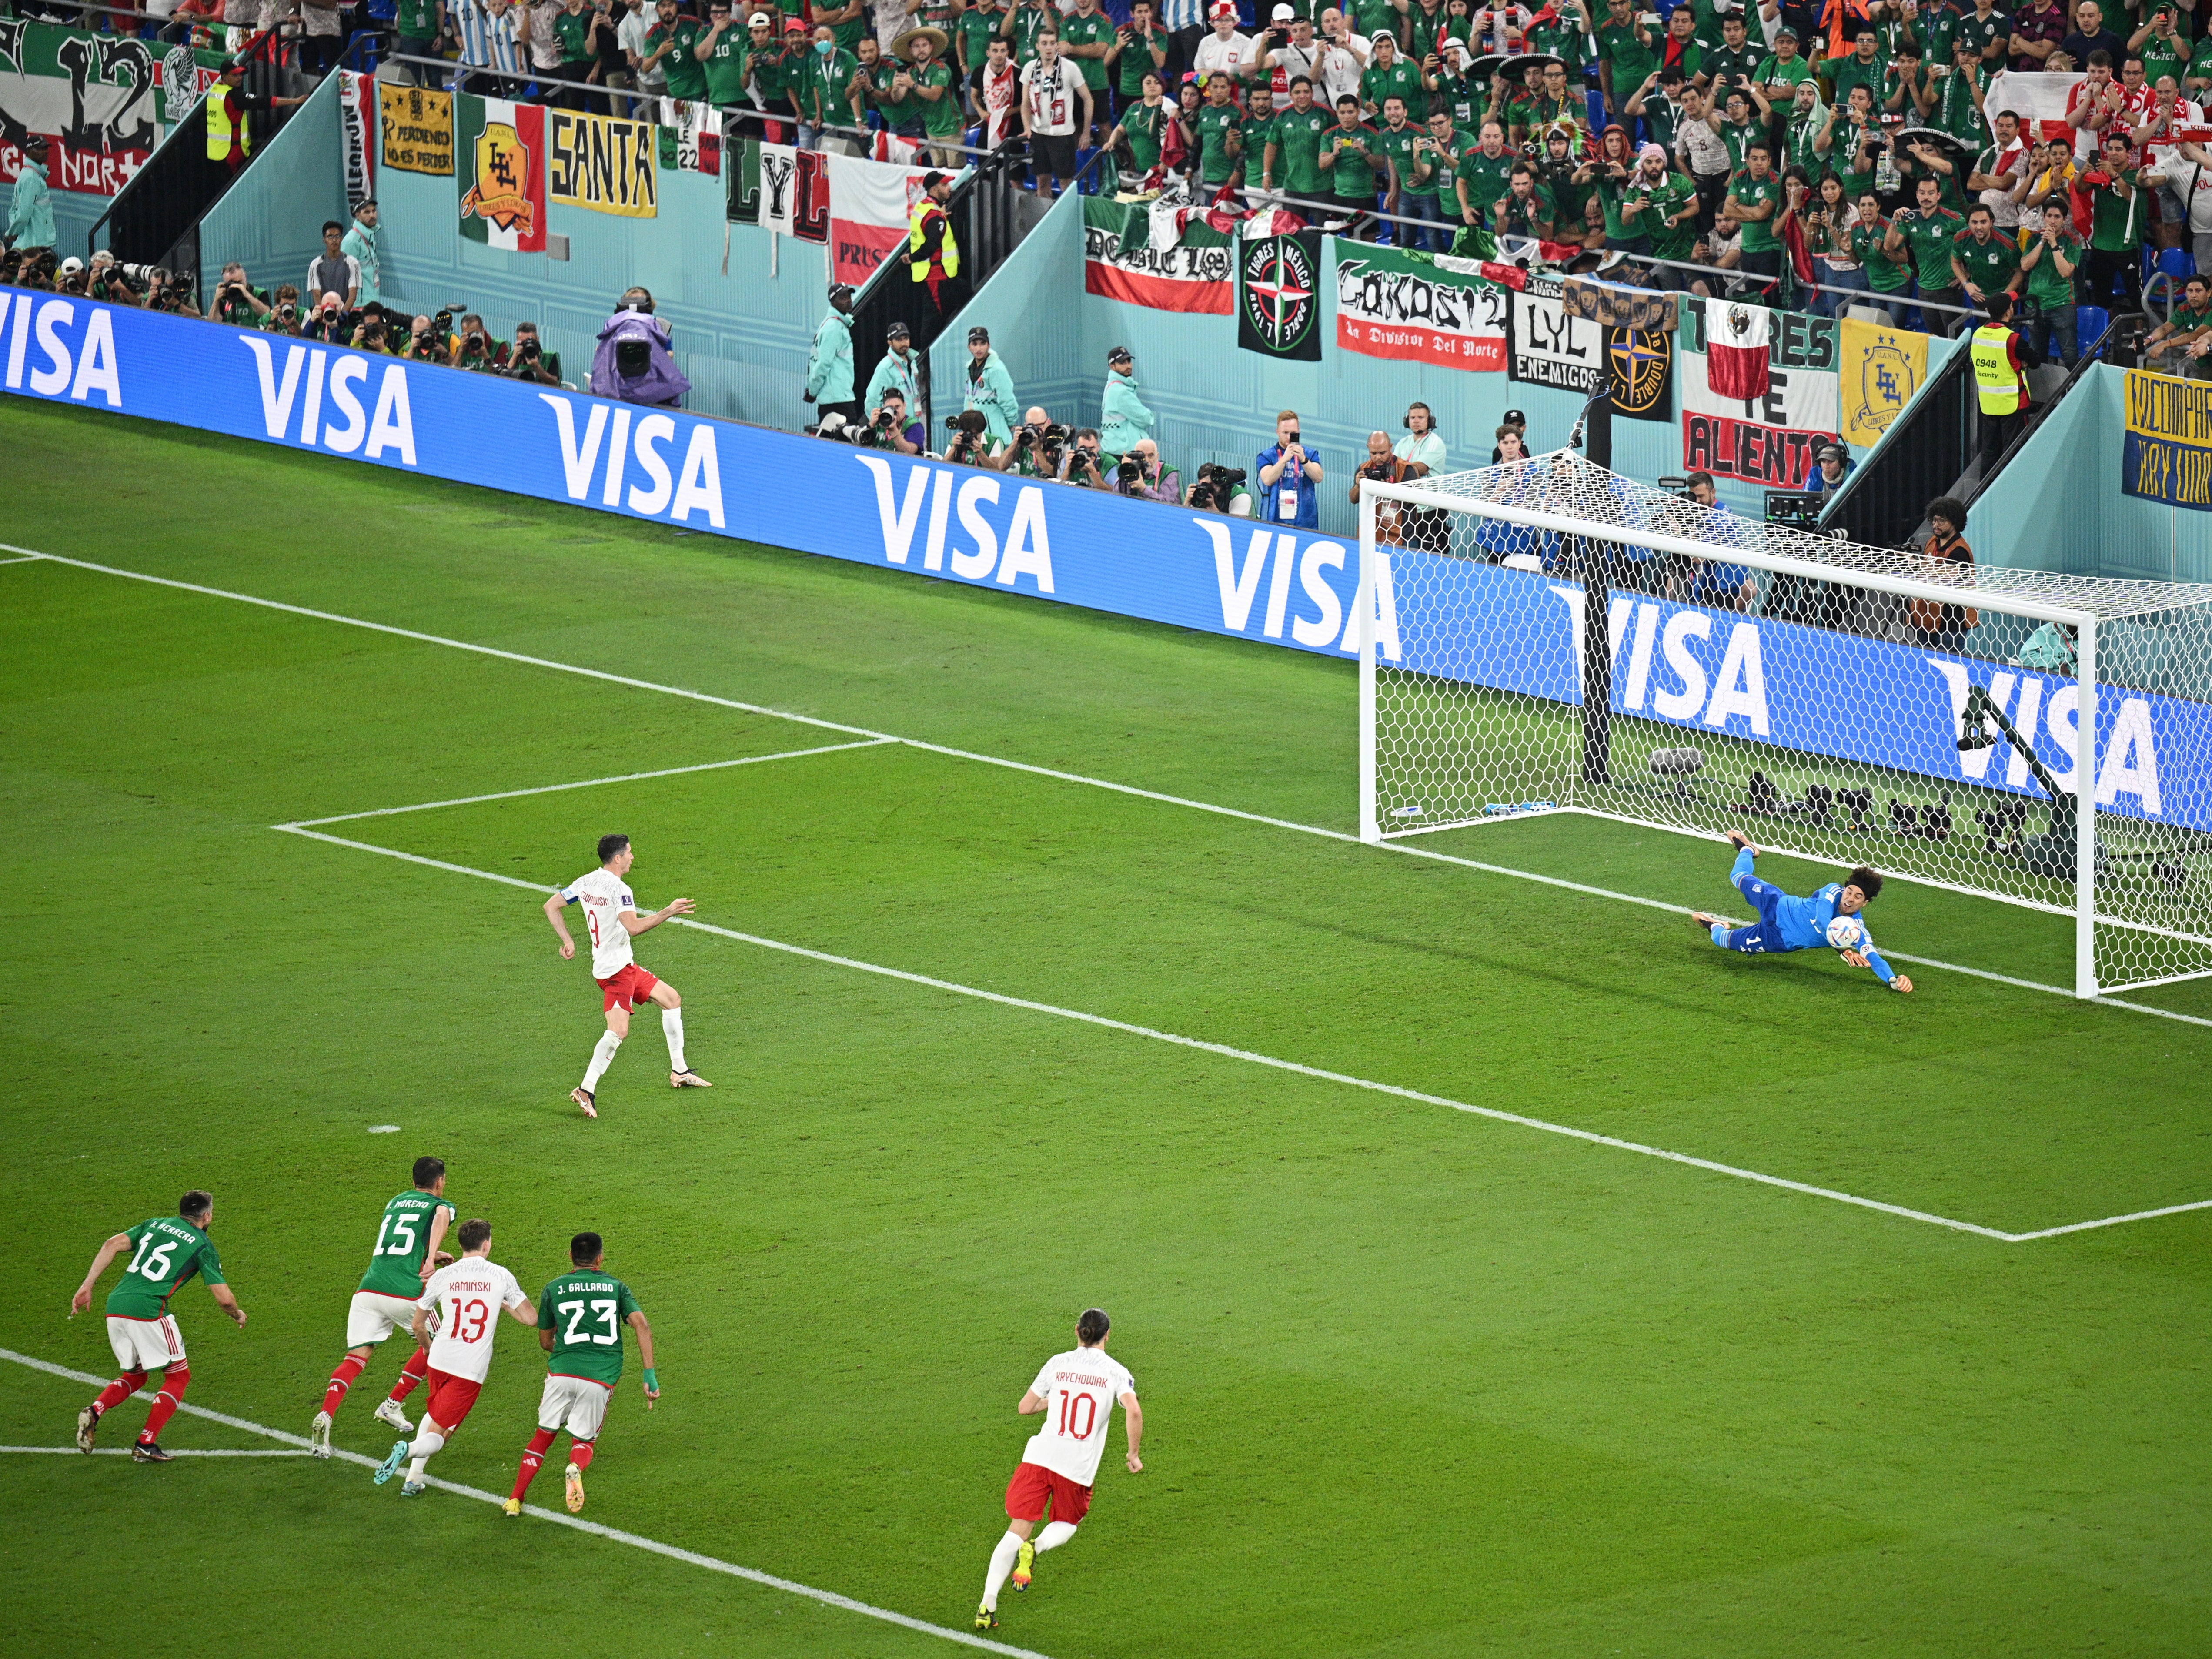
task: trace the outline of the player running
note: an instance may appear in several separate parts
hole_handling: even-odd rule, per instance
[[[1144,1420],[1131,1374],[1104,1352],[1111,1322],[1101,1309],[1083,1312],[1077,1328],[1079,1347],[1048,1359],[1017,1406],[1020,1413],[1046,1413],[1046,1423],[1030,1440],[1006,1493],[1005,1506],[1011,1524],[991,1555],[983,1597],[974,1623],[978,1631],[997,1628],[997,1595],[1010,1576],[1018,1593],[1030,1587],[1036,1555],[1069,1541],[1087,1511],[1115,1401],[1124,1407],[1127,1468],[1133,1474],[1143,1472],[1139,1450]],[[1030,1533],[1050,1506],[1052,1518],[1030,1542]]]
[[[417,1497],[425,1490],[424,1470],[427,1460],[446,1444],[468,1415],[488,1375],[499,1311],[503,1309],[520,1323],[535,1324],[530,1300],[510,1271],[488,1259],[491,1231],[489,1221],[473,1218],[460,1224],[457,1234],[463,1253],[459,1260],[435,1271],[416,1304],[411,1329],[417,1343],[428,1345],[428,1395],[422,1421],[412,1443],[398,1441],[372,1476],[375,1484],[383,1485],[411,1457],[402,1497]],[[441,1318],[434,1340],[428,1328],[434,1309]]]
[[[157,1437],[177,1410],[191,1379],[188,1361],[175,1318],[168,1311],[168,1300],[180,1286],[198,1273],[218,1304],[240,1328],[247,1320],[222,1275],[217,1251],[207,1235],[214,1202],[210,1193],[196,1189],[182,1194],[176,1216],[154,1218],[104,1241],[71,1304],[71,1316],[88,1308],[94,1286],[112,1259],[128,1250],[131,1253],[121,1279],[105,1303],[110,1346],[124,1371],[78,1415],[76,1443],[85,1453],[92,1452],[97,1427],[102,1414],[143,1388],[149,1370],[162,1370],[162,1384],[131,1453],[135,1462],[172,1462]]]
[[[674,1088],[712,1086],[686,1065],[680,998],[673,988],[635,963],[631,939],[695,908],[692,900],[679,897],[656,913],[641,918],[625,878],[635,858],[627,836],[614,834],[602,836],[597,845],[601,866],[547,898],[544,910],[558,939],[562,960],[573,959],[575,947],[562,915],[568,903],[581,903],[592,942],[592,972],[602,989],[607,1030],[598,1043],[581,1084],[570,1097],[586,1116],[596,1118],[595,1088],[629,1034],[630,1008],[650,1001],[659,1006],[670,1060],[670,1084]]]
[[[1841,883],[1830,883],[1808,897],[1796,897],[1755,877],[1753,866],[1759,852],[1741,832],[1730,831],[1728,839],[1739,850],[1729,877],[1732,884],[1758,909],[1759,921],[1749,927],[1732,929],[1725,920],[1706,912],[1692,912],[1691,921],[1720,948],[1747,954],[1789,952],[1830,945],[1829,928],[1837,917],[1856,917],[1881,890],[1882,877],[1870,867],[1858,866]],[[1838,952],[1848,965],[1869,969],[1893,990],[1909,994],[1914,988],[1909,977],[1893,971],[1875,949],[1870,933],[1861,921],[1856,945]]]
[[[441,1158],[426,1156],[415,1160],[411,1188],[388,1201],[372,1253],[372,1261],[351,1302],[347,1320],[347,1352],[330,1379],[324,1402],[310,1425],[310,1453],[319,1459],[331,1457],[331,1431],[335,1414],[374,1351],[396,1329],[411,1329],[416,1302],[431,1273],[453,1259],[437,1249],[457,1212],[444,1196],[447,1168]],[[374,1417],[406,1434],[413,1430],[400,1406],[424,1376],[428,1364],[428,1349],[419,1344],[404,1364],[388,1397],[377,1407]]]
[[[541,1346],[550,1356],[539,1412],[539,1427],[525,1449],[513,1490],[502,1510],[509,1518],[520,1516],[523,1498],[557,1434],[565,1428],[572,1442],[565,1482],[565,1502],[569,1513],[580,1512],[585,1502],[583,1479],[623,1362],[622,1328],[626,1323],[637,1333],[647,1410],[659,1396],[649,1325],[629,1286],[603,1272],[603,1240],[596,1232],[582,1232],[571,1240],[572,1272],[550,1281],[540,1295],[537,1320]]]

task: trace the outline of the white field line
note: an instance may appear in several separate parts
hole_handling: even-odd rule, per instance
[[[945,1640],[1015,1659],[1047,1659],[1045,1656],[886,1609],[563,1513],[526,1504],[524,1514],[546,1522],[790,1594]],[[283,1443],[304,1455],[310,1444],[305,1437],[207,1409],[186,1401],[179,1403],[179,1411]],[[109,1380],[0,1347],[0,1359],[97,1389]],[[494,1504],[504,1503],[498,1494],[432,1477],[426,1483],[437,1490]],[[333,1448],[332,1460],[373,1469],[380,1460]],[[43,1451],[52,1449],[7,1449]]]
[[[2016,1234],[1553,1122],[1322,1068],[1036,1000],[1021,998],[678,917],[671,919],[675,925],[775,951],[1035,1013],[1043,1014],[1324,1081],[1447,1109],[1528,1128],[2002,1242],[2014,1243],[2045,1234]],[[557,890],[524,879],[329,835],[293,824],[271,827],[307,838],[546,895]]]
[[[1341,842],[1360,844],[1356,835],[1001,757],[958,749],[602,671],[214,587],[1,544],[0,550],[76,568],[228,600],[651,692],[676,696],[948,757]],[[1687,907],[1387,840],[1379,849],[1680,915],[1689,915]],[[1896,951],[1884,951],[1888,959],[2075,1000],[2072,989]],[[2211,1029],[2212,1019],[2117,998],[2099,997],[2096,1003]]]
[[[594,787],[691,774],[788,760],[895,743],[892,738],[873,738],[847,743],[718,762],[504,791],[463,798],[388,807],[300,821],[277,827],[300,828],[434,810]]]
[[[298,1458],[308,1456],[307,1451],[283,1449],[176,1449],[168,1454],[173,1457]],[[0,1454],[83,1455],[76,1446],[29,1446],[0,1445]],[[128,1447],[94,1448],[93,1455],[129,1456],[132,1454]]]
[[[19,555],[18,556],[0,559],[0,565],[4,565],[39,561],[46,556],[33,553]]]

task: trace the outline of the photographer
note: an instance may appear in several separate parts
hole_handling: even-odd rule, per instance
[[[987,434],[987,423],[981,411],[970,408],[946,419],[945,426],[950,438],[941,459],[952,463],[994,470]]]
[[[904,395],[895,388],[886,392],[869,422],[852,440],[865,446],[890,450],[908,456],[921,453],[925,433],[919,417],[910,417]]]
[[[346,312],[338,295],[329,295],[309,312],[307,320],[301,331],[301,337],[333,344],[345,344],[349,341],[356,319]],[[427,327],[428,319],[422,319]]]
[[[1254,511],[1253,496],[1244,483],[1248,476],[1244,470],[1226,467],[1212,462],[1201,463],[1184,503],[1195,509],[1209,511],[1242,518],[1252,518]]]
[[[1140,440],[1116,464],[1113,489],[1123,495],[1173,504],[1182,502],[1182,494],[1178,472],[1162,465],[1154,441],[1147,437]]]
[[[274,293],[270,310],[262,319],[261,325],[264,331],[295,337],[301,331],[302,315],[299,291],[295,286],[287,283],[279,285]]]
[[[407,342],[398,355],[410,361],[425,362],[447,363],[450,361],[448,346],[441,331],[431,317],[419,314],[413,320]]]
[[[1060,482],[1094,489],[1110,490],[1115,488],[1110,470],[1102,455],[1098,431],[1087,428],[1076,430],[1058,475]]]
[[[254,326],[268,316],[271,308],[266,293],[250,286],[243,264],[234,262],[225,264],[207,311],[207,319],[240,327]]]
[[[55,291],[59,294],[80,296],[86,295],[88,287],[88,276],[83,261],[73,256],[62,261],[57,274]]]
[[[380,305],[374,312],[363,313],[353,332],[350,343],[355,349],[382,355],[392,355],[390,314]]]
[[[537,324],[526,321],[516,324],[516,334],[506,371],[509,377],[533,383],[556,386],[563,384],[558,353],[544,351]]]
[[[1318,527],[1318,487],[1324,476],[1321,462],[1303,446],[1299,416],[1287,409],[1279,415],[1276,428],[1277,443],[1256,454],[1255,469],[1263,495],[1260,517],[1263,522],[1312,529]]]
[[[92,254],[88,271],[88,294],[90,298],[117,305],[136,307],[143,304],[143,297],[129,282],[122,267],[109,250],[100,250]]]
[[[653,314],[654,304],[649,290],[635,286],[624,292],[617,311],[600,331],[588,385],[592,394],[651,406],[676,407],[691,388],[690,380],[676,368],[670,351],[671,336],[668,326]]]
[[[453,367],[479,372],[502,373],[507,366],[510,349],[507,343],[490,336],[480,314],[468,313],[460,319],[460,332],[451,343],[450,362]]]

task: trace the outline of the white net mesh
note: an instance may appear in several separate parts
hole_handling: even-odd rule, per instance
[[[2080,715],[2077,629],[2022,612],[2058,607],[2096,619],[2095,971],[2107,990],[2212,972],[2212,586],[2081,578],[2011,568],[1949,566],[1742,519],[1632,482],[1567,453],[1422,482],[1452,509],[1382,502],[1371,816],[1386,837],[1569,809],[1709,836],[1738,827],[1762,845],[2069,915],[2077,905],[2074,789]],[[1886,578],[1942,586],[1934,595],[1899,595],[1875,585]],[[1585,683],[1608,688],[1601,716],[1584,708]],[[1606,601],[1585,623],[1585,585],[1602,587]],[[1549,526],[1507,520],[1514,510],[1546,514]],[[1796,562],[1777,572],[1734,555]]]

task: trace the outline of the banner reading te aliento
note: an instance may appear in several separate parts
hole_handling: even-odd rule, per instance
[[[2201,510],[2212,510],[2212,385],[2138,370],[2129,370],[2125,380],[2126,422],[2122,486],[2124,493]]]

